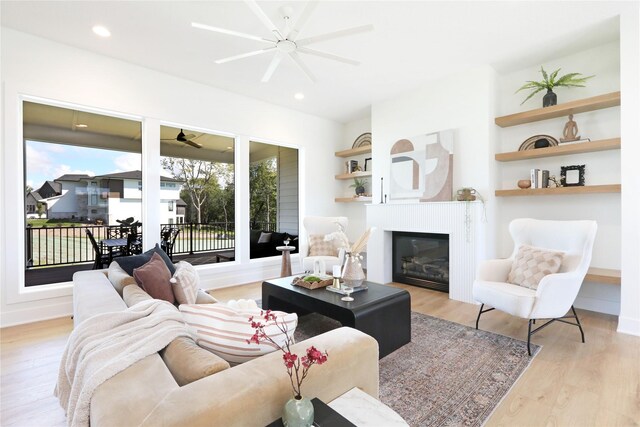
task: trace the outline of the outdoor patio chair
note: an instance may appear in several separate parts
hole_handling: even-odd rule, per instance
[[[135,232],[135,229],[131,229],[133,230],[127,236],[127,245],[126,250],[128,255],[136,255],[142,253],[142,235]]]
[[[93,267],[94,270],[101,269],[107,264],[109,263],[109,255],[102,252],[100,245],[96,241],[94,237],[92,232],[86,227],[85,232],[91,243],[94,250],[95,257]]]
[[[176,238],[180,231],[178,228],[163,227],[161,234],[162,241],[161,242],[161,247],[169,257],[172,262],[173,251]]]

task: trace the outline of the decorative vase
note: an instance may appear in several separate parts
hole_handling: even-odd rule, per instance
[[[531,187],[531,180],[527,179],[523,180],[519,180],[517,183],[518,187],[522,189],[526,189]]]
[[[347,251],[346,256],[345,263],[342,274],[342,278],[345,283],[349,286],[354,287],[358,287],[362,285],[365,278],[365,275],[361,265],[360,258],[360,254],[352,254]]]
[[[358,186],[355,188],[355,192],[357,196],[359,196],[365,193],[365,189],[364,186]]]
[[[557,104],[557,95],[551,90],[553,89],[548,89],[546,94],[544,95],[543,100],[543,108],[546,107],[553,106]]]
[[[283,413],[282,420],[285,427],[311,427],[314,420],[314,408],[310,399],[303,397],[297,398],[295,397],[286,402]]]

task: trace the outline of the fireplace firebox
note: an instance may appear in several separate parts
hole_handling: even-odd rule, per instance
[[[444,234],[397,232],[392,232],[392,266],[393,281],[427,288],[449,293],[449,234]]]

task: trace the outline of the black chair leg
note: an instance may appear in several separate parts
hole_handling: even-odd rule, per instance
[[[585,339],[583,330],[580,322],[576,312],[573,306],[572,304],[571,309],[573,313],[581,334],[582,343],[585,343]]]
[[[482,303],[476,320],[475,328],[478,329],[479,325],[479,323],[480,317],[483,312],[484,303],[483,305]]]
[[[532,333],[531,331],[532,325],[535,321],[534,319],[529,319],[528,326],[527,345],[528,355],[531,356],[530,342]]]

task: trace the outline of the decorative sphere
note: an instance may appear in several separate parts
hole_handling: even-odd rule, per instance
[[[525,180],[519,180],[517,184],[519,188],[523,189],[530,188],[531,186],[531,180],[527,179],[523,179]]]

